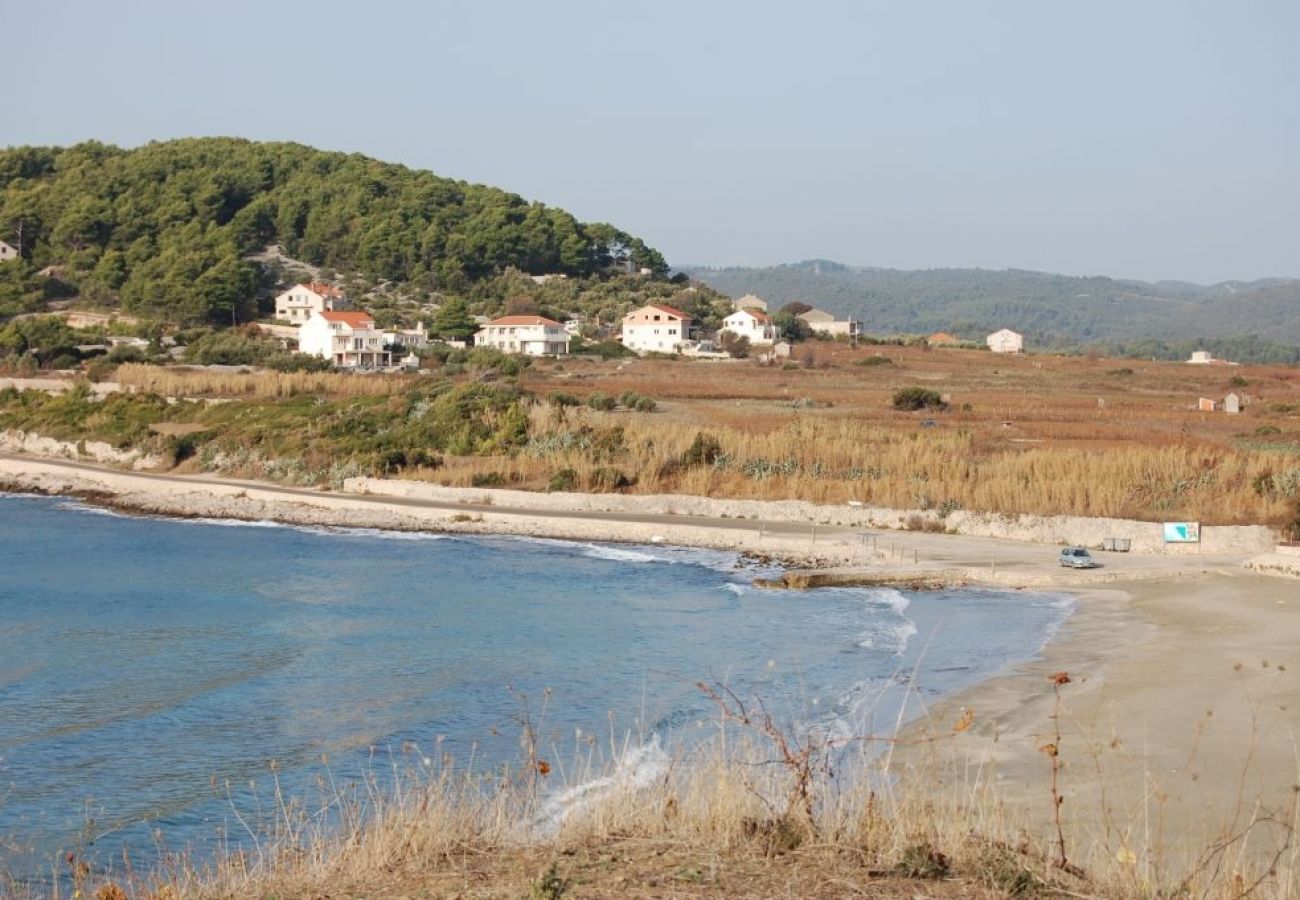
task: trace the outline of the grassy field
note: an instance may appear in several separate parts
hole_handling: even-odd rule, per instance
[[[752,360],[702,361],[651,359],[538,361],[515,375],[460,366],[405,376],[280,373],[237,374],[124,365],[116,377],[132,389],[173,397],[225,399],[231,403],[157,406],[142,418],[204,426],[192,436],[194,466],[305,483],[335,479],[340,473],[393,475],[461,485],[647,493],[678,492],[713,496],[841,502],[853,500],[893,507],[1163,519],[1188,518],[1210,523],[1292,523],[1300,500],[1300,369],[1274,366],[1211,367],[1074,357],[997,356],[981,351],[888,346],[859,348],[816,342],[796,348],[795,359],[771,367]],[[913,386],[940,393],[948,408],[899,412],[890,402],[896,392]],[[415,415],[445,390],[476,393],[483,402],[446,401],[435,424]],[[0,427],[51,428],[43,414],[15,415],[13,400],[0,404]],[[1197,410],[1198,398],[1221,400],[1231,391],[1249,398],[1241,415]],[[86,436],[84,419],[55,422],[56,437]],[[139,439],[102,428],[90,431],[116,443]],[[469,431],[448,438],[460,415]]]

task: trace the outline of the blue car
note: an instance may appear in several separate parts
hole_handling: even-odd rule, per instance
[[[1064,548],[1059,554],[1059,562],[1061,566],[1076,568],[1091,568],[1098,565],[1086,548],[1074,546]]]

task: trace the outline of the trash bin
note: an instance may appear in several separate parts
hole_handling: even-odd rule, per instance
[[[1110,551],[1112,552],[1116,550],[1116,539],[1111,537],[1103,538],[1102,545],[1103,551]]]
[[[1131,539],[1123,538],[1114,539],[1114,550],[1117,552],[1130,552]]]

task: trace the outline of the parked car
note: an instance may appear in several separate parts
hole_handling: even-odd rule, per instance
[[[1087,549],[1075,546],[1062,549],[1058,558],[1061,566],[1076,568],[1096,568],[1097,564]]]

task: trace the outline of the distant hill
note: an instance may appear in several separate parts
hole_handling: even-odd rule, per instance
[[[0,265],[0,318],[41,307],[46,300],[72,295],[121,306],[132,312],[173,321],[221,323],[253,316],[261,270],[246,256],[277,243],[293,258],[395,284],[414,284],[428,290],[462,291],[511,269],[533,274],[600,275],[613,263],[662,275],[668,271],[663,257],[640,239],[609,225],[582,223],[566,212],[496,188],[462,182],[357,155],[323,151],[292,143],[263,143],[231,138],[197,138],[155,143],[127,150],[92,141],[69,147],[19,147],[0,150],[0,239],[20,249],[23,260]]]
[[[1129,354],[1176,357],[1193,344],[1247,361],[1300,362],[1300,279],[1278,278],[1204,286],[1174,281],[1151,283],[1102,277],[1073,277],[1023,270],[939,269],[913,271],[848,266],[823,259],[765,268],[687,268],[690,275],[731,296],[753,293],[778,306],[795,299],[860,319],[871,333],[927,333],[944,329],[967,339],[980,339],[996,328],[1009,327],[1027,334],[1030,345],[1042,349],[1071,349],[1098,345]]]

